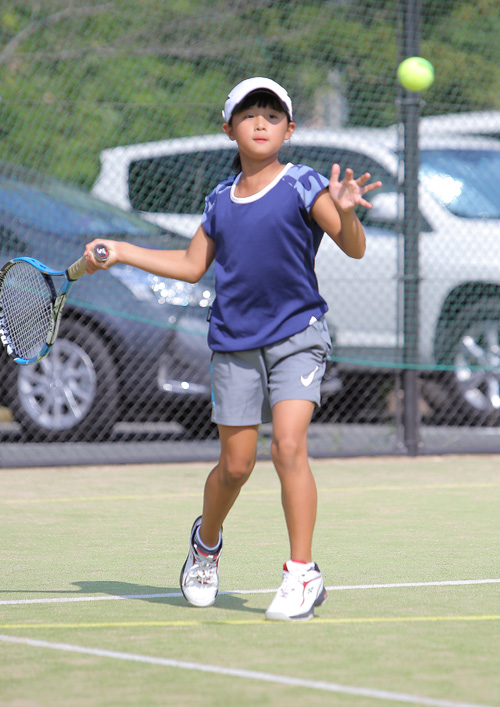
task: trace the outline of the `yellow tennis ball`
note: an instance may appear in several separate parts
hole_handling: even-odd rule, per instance
[[[434,69],[431,63],[425,59],[420,57],[409,57],[400,63],[397,72],[397,77],[401,85],[406,89],[410,91],[419,92],[428,89],[432,84],[434,80]]]

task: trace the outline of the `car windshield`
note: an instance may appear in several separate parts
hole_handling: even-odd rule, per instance
[[[125,213],[80,191],[52,181],[41,184],[23,182],[10,178],[0,177],[0,211],[3,220],[13,221],[38,230],[65,236],[88,236],[97,237],[116,236],[129,237],[149,235],[159,237],[161,230],[137,217]]]
[[[475,219],[500,219],[500,151],[492,150],[455,149],[427,150],[423,149],[420,154],[420,180],[428,191],[453,214],[462,218]]]

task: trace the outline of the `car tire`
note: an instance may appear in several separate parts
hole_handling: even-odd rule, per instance
[[[463,308],[446,331],[446,335],[441,338],[441,351],[446,351],[445,355],[440,357],[441,361],[453,366],[454,370],[445,374],[446,383],[451,395],[449,401],[450,421],[460,424],[480,424],[495,425],[500,422],[500,300],[489,298]]]
[[[14,417],[21,425],[27,438],[32,441],[96,441],[105,439],[111,434],[118,411],[118,385],[113,358],[107,345],[91,326],[75,319],[67,318],[61,322],[58,339],[48,357],[35,364],[18,368],[11,406]]]

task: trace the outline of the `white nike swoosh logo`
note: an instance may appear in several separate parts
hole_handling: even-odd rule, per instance
[[[317,365],[314,370],[309,374],[306,376],[301,376],[301,381],[302,385],[306,387],[310,385],[312,382],[315,374],[319,368]]]

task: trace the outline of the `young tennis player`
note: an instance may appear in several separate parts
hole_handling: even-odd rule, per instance
[[[315,257],[324,232],[349,256],[360,259],[365,253],[365,234],[353,208],[359,205],[371,208],[364,195],[381,185],[369,182],[368,172],[355,179],[350,168],[340,181],[340,165],[334,164],[329,180],[307,166],[280,163],[278,154],[284,142],[292,136],[295,127],[291,100],[285,88],[268,78],[256,77],[242,81],[230,93],[224,105],[222,129],[238,148],[238,173],[219,184],[207,197],[201,224],[186,251],[154,251],[119,242],[103,241],[111,253],[106,264],[97,263],[91,251],[96,242],[87,244],[88,273],[121,262],[162,276],[196,283],[215,259],[216,295],[211,314],[208,341],[212,354],[213,419],[218,425],[221,449],[219,461],[206,480],[202,512],[192,526],[187,559],[180,574],[181,589],[187,601],[200,608],[214,604],[218,592],[223,522],[255,466],[259,423],[273,421],[272,457],[281,485],[281,496],[290,544],[290,558],[284,563],[282,583],[266,613],[267,620],[309,620],[326,598],[322,575],[312,558],[312,544],[317,508],[317,489],[308,461],[307,434],[314,407],[320,403],[320,387],[331,345],[325,315],[328,306],[319,293],[314,269]]]

